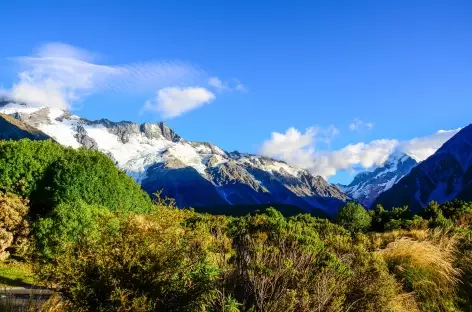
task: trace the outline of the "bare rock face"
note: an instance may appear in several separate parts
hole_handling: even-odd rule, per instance
[[[96,141],[88,135],[86,130],[85,129],[82,125],[78,125],[76,128],[76,132],[74,135],[75,139],[76,138],[78,143],[89,149],[98,150],[98,145]]]

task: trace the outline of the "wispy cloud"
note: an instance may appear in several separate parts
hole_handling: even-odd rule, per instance
[[[184,113],[202,106],[209,103],[215,99],[215,95],[211,92],[204,88],[198,87],[190,87],[184,88],[174,87],[170,87],[159,90],[154,101],[147,101],[145,105],[144,109],[157,111],[165,118],[174,118]]]
[[[327,178],[336,174],[338,170],[350,170],[360,167],[366,169],[383,164],[388,158],[390,154],[396,150],[402,151],[419,161],[421,161],[432,155],[438,148],[461,129],[441,131],[428,136],[415,138],[408,141],[400,141],[393,139],[387,139],[375,140],[367,143],[361,142],[354,144],[350,144],[338,150],[330,151],[318,150],[317,146],[319,142],[324,141],[324,137],[323,132],[318,131],[314,128],[309,128],[303,133],[292,127],[284,133],[273,132],[270,139],[264,142],[261,147],[260,152],[263,155],[283,160],[291,165],[309,170],[313,173]]]
[[[218,77],[214,76],[208,79],[208,85],[214,89],[218,92],[231,91],[236,91],[243,92],[247,91],[247,88],[240,82],[236,79],[233,79],[231,82],[223,81]]]
[[[374,124],[371,122],[366,122],[361,120],[357,118],[355,118],[353,122],[349,125],[349,130],[353,131],[370,130],[374,127]]]
[[[178,88],[187,88],[187,95],[195,93],[194,86],[202,86],[207,84],[209,79],[207,73],[198,67],[191,64],[178,61],[157,61],[117,65],[101,64],[98,59],[97,55],[70,45],[59,43],[49,43],[39,47],[33,55],[13,58],[20,66],[18,79],[11,88],[2,92],[17,101],[43,106],[51,106],[66,109],[74,108],[74,104],[92,94],[102,92],[112,92],[149,95],[157,92],[165,97],[172,90],[182,90]],[[231,86],[220,81],[222,88],[238,89],[238,85]],[[177,116],[175,112],[183,108],[179,104],[167,117],[172,115]],[[156,101],[170,106],[170,101],[166,99]],[[156,111],[165,113],[172,111],[168,109]],[[212,100],[216,97],[212,95]]]

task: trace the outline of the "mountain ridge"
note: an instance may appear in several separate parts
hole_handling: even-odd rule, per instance
[[[98,150],[110,156],[118,167],[124,170],[138,182],[150,194],[163,188],[163,195],[174,197],[179,207],[198,206],[248,205],[258,205],[272,203],[298,206],[306,211],[320,209],[332,215],[349,199],[343,192],[320,177],[313,175],[305,170],[292,167],[281,161],[260,156],[237,152],[227,152],[212,143],[186,141],[164,123],[145,123],[139,124],[129,121],[114,122],[106,119],[92,121],[56,108],[34,107],[16,103],[5,103],[0,108],[0,112],[41,131],[61,144],[75,148],[84,147]]]

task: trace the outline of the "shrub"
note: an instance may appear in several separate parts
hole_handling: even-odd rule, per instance
[[[99,152],[83,149],[76,150],[63,147],[51,141],[31,141],[26,139],[18,141],[0,141],[0,189],[7,192],[11,192],[30,199],[31,206],[30,213],[33,217],[43,216],[52,210],[52,208],[61,203],[74,203],[78,201],[104,206],[114,211],[148,213],[151,208],[151,201],[149,197],[131,177],[127,176],[125,172],[117,169],[109,157]]]
[[[78,202],[71,204],[61,203],[55,207],[51,213],[35,222],[34,227],[34,232],[36,251],[42,256],[51,259],[60,254],[69,247],[85,239],[94,239],[100,235],[101,227],[100,220],[107,216],[112,216],[111,212],[106,208],[95,205],[89,205],[82,202]]]
[[[234,266],[233,273],[226,282],[226,291],[230,292],[238,302],[243,302],[246,310],[284,312],[295,311],[388,311],[392,299],[396,294],[396,285],[394,280],[388,273],[387,267],[382,259],[374,257],[366,250],[360,246],[346,245],[341,248],[340,244],[348,242],[350,237],[345,230],[336,225],[328,226],[329,222],[324,222],[305,215],[287,219],[273,209],[268,209],[265,213],[234,220],[230,225],[230,234],[233,240],[234,256],[231,262]],[[323,231],[323,241],[319,237],[315,224]],[[336,247],[328,247],[332,239]]]
[[[337,219],[338,223],[347,229],[352,232],[362,232],[368,230],[371,224],[372,218],[362,205],[354,202],[348,202],[345,206],[341,208],[338,214]]]
[[[215,281],[220,272],[210,256],[209,233],[198,229],[192,229],[183,226],[187,213],[175,209],[159,207],[154,214],[146,216],[129,215],[124,219],[107,215],[99,218],[100,230],[96,236],[88,236],[67,248],[51,262],[38,266],[40,276],[56,285],[71,308],[90,311],[200,311],[213,297]]]
[[[27,218],[28,210],[27,201],[13,194],[7,193],[0,193],[0,260],[4,260],[9,256],[10,252],[21,255],[25,254],[29,246],[29,239],[30,226]]]
[[[86,204],[103,206],[113,211],[144,213],[151,211],[151,201],[149,197],[133,179],[117,168],[109,157],[101,153],[83,149],[70,151],[53,163],[52,163],[38,189],[32,195],[32,203],[36,213],[43,215],[49,211],[43,208],[49,209],[61,203],[74,203],[82,200]]]

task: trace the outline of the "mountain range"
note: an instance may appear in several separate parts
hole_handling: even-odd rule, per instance
[[[125,171],[139,183],[145,191],[151,194],[162,190],[162,195],[174,198],[179,207],[198,207],[277,204],[292,205],[310,212],[321,210],[332,215],[350,198],[336,186],[329,183],[321,177],[312,174],[305,170],[292,167],[281,161],[260,156],[236,152],[228,152],[211,143],[187,141],[163,123],[148,123],[138,124],[127,121],[115,122],[105,119],[91,121],[60,109],[47,107],[31,107],[26,105],[4,101],[0,106],[0,125],[4,138],[18,139],[22,137],[33,139],[41,139],[50,138],[63,145],[75,148],[83,147],[100,151],[112,158],[117,166]]]
[[[215,207],[230,214],[232,207],[243,207],[248,210],[255,206],[280,205],[286,210],[292,209],[333,216],[346,201],[356,200],[368,208],[380,204],[388,208],[408,205],[416,211],[432,200],[442,202],[457,198],[472,200],[472,125],[464,128],[446,143],[432,156],[420,163],[407,154],[397,151],[390,155],[385,163],[371,170],[357,174],[349,185],[334,185],[306,170],[292,167],[282,161],[251,154],[225,151],[212,143],[187,141],[162,122],[137,124],[129,121],[113,122],[107,119],[89,120],[60,109],[48,107],[34,107],[23,104],[0,100],[0,139],[15,139],[27,138],[35,140],[51,139],[62,145],[78,148],[82,147],[100,151],[108,155],[118,167],[132,177],[150,194],[161,191],[162,195],[174,198],[178,207],[192,207],[212,212]]]

